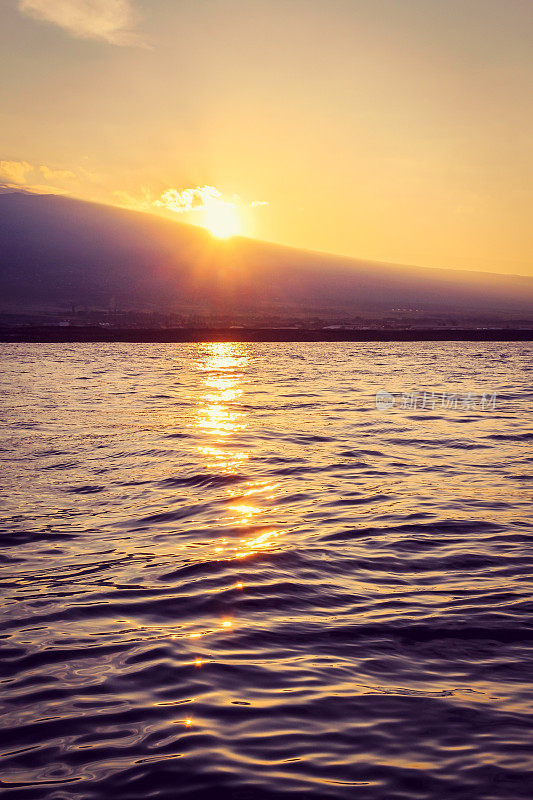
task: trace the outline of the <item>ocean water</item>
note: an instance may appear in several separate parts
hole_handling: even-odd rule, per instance
[[[251,798],[518,800],[532,797],[532,626],[531,418],[533,358],[530,345],[497,343],[229,344],[160,344],[3,345],[1,353],[2,385],[1,645],[2,735],[0,767],[4,797],[40,799]],[[377,390],[392,394],[393,407],[376,409]]]

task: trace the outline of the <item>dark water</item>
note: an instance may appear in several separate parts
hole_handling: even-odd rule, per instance
[[[2,480],[4,503],[0,533],[2,568],[2,781],[6,798],[216,798],[505,799],[532,798],[532,774],[531,429],[531,347],[520,344],[345,344],[97,345],[19,345],[3,347]],[[498,392],[494,408],[442,408],[441,393]],[[437,393],[435,408],[401,408],[398,393],[416,390]],[[396,394],[396,405],[388,411],[376,410],[375,392],[382,387]]]

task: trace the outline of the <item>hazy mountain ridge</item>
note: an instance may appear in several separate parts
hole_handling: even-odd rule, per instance
[[[533,278],[382,264],[298,250],[238,237],[228,240],[216,240],[205,230],[152,215],[58,196],[15,192],[0,194],[0,288],[3,305],[20,306],[48,303],[107,304],[112,301],[132,307],[177,310],[197,304],[206,309],[277,310],[297,309],[302,312],[345,310],[353,313],[397,307],[418,307],[435,311],[523,312],[530,315],[533,307]]]

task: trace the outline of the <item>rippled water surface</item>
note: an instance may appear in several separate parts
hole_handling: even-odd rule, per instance
[[[531,426],[532,347],[518,343],[254,344],[3,345],[2,479],[3,507],[0,536],[2,571],[2,780],[5,797],[50,799],[225,798],[475,799],[532,798]],[[496,408],[442,407],[441,393],[497,392]],[[435,408],[402,408],[399,394],[416,390],[436,393]],[[376,389],[392,391],[397,401],[391,410],[376,410]]]

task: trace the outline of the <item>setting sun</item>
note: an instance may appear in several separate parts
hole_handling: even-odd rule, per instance
[[[210,232],[214,236],[218,238],[227,238],[242,233],[242,223],[237,206],[231,203],[215,199],[206,204],[203,213],[203,224]]]

